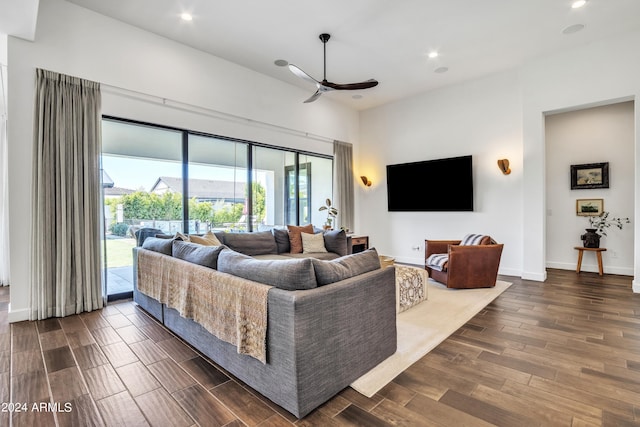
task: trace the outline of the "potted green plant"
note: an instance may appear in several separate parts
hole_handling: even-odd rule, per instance
[[[322,206],[317,210],[322,211],[327,211],[327,218],[324,225],[324,229],[327,230],[331,229],[333,221],[338,214],[338,209],[332,205],[331,199],[327,198],[326,200],[326,204]]]
[[[583,234],[581,238],[584,247],[595,248],[599,248],[600,244],[600,238],[603,236],[607,236],[606,229],[612,226],[616,227],[619,229],[623,229],[623,225],[630,223],[629,218],[623,218],[617,217],[609,218],[610,212],[603,212],[597,216],[589,216],[588,220],[591,227],[586,229],[587,233]]]

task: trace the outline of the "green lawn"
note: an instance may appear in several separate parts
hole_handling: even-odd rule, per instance
[[[124,238],[120,239],[106,239],[106,250],[107,266],[108,268],[129,266],[133,265],[132,248],[135,247],[136,239],[128,238]]]

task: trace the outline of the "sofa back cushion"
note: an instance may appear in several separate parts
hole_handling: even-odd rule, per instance
[[[284,229],[273,228],[272,231],[277,247],[277,254],[286,253],[290,253],[290,245],[289,234],[288,230]]]
[[[169,239],[153,237],[147,237],[142,244],[142,248],[150,250],[164,254],[170,256],[172,255],[172,249],[173,239]]]
[[[345,230],[333,230],[324,232],[324,241],[325,247],[328,252],[334,252],[340,256],[344,256],[348,254],[347,236]]]
[[[328,261],[316,259],[312,259],[317,282],[319,286],[337,282],[358,275],[381,268],[379,257],[375,248],[370,248],[365,251]]]
[[[264,232],[234,233],[225,233],[223,243],[231,249],[246,255],[278,254],[278,250],[274,236],[271,231],[262,231]]]
[[[300,290],[316,288],[317,286],[316,278],[311,259],[259,260],[232,250],[225,249],[220,254],[218,261],[218,271],[230,274],[250,280],[288,290]]]
[[[173,243],[173,257],[214,269],[217,269],[219,255],[224,248],[224,246],[206,246],[195,243],[176,240]]]

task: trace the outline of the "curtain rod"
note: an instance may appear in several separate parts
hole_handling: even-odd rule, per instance
[[[238,123],[245,123],[256,127],[260,127],[278,131],[280,132],[333,144],[334,140],[330,138],[315,134],[285,127],[220,111],[211,108],[199,106],[158,96],[119,87],[103,83],[100,83],[101,89],[108,93],[128,98],[156,104],[160,104],[175,109],[194,113]]]

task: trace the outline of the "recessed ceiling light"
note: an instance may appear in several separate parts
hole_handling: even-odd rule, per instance
[[[363,97],[363,96],[359,94],[356,94],[352,96],[352,98],[357,100],[358,99],[362,99]]]
[[[428,57],[432,59],[438,57],[439,55],[437,51],[433,51],[428,54]]]
[[[586,4],[587,0],[577,0],[572,3],[572,8],[578,8],[582,7]]]
[[[283,67],[288,65],[288,61],[282,59],[278,59],[274,61],[274,63],[276,66]]]
[[[562,32],[564,34],[572,34],[581,31],[583,28],[584,30],[585,25],[581,24],[574,24],[563,29]]]
[[[434,70],[435,73],[444,73],[448,71],[448,67],[442,66],[443,67],[439,67]]]
[[[185,12],[181,14],[181,19],[185,21],[192,21],[193,17],[191,14]]]

